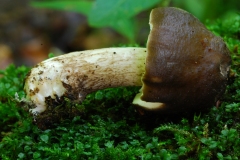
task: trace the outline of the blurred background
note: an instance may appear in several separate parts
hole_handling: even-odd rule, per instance
[[[137,44],[141,46],[145,46],[149,31],[148,21],[150,12],[152,8],[164,6],[172,6],[181,8],[188,11],[197,17],[204,23],[210,23],[220,19],[225,19],[232,15],[240,14],[240,0],[153,0],[149,1],[143,0],[72,0],[65,1],[57,0],[0,0],[0,69],[5,69],[9,64],[13,63],[17,66],[23,65],[32,66],[43,60],[48,58],[49,53],[56,55],[64,54],[72,51],[93,49],[106,47],[121,46],[133,46]]]

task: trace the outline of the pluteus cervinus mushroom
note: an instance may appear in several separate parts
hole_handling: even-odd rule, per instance
[[[229,72],[231,60],[228,49],[222,39],[216,36],[207,29],[199,20],[189,13],[177,8],[168,7],[153,9],[150,15],[150,32],[147,43],[147,48],[107,48],[75,52],[63,55],[46,60],[40,63],[30,71],[26,78],[24,87],[27,97],[36,107],[30,111],[34,114],[44,112],[48,106],[50,100],[57,101],[63,97],[67,97],[72,100],[83,101],[86,95],[90,93],[104,88],[124,86],[143,86],[140,92],[135,98],[132,103],[146,110],[161,110],[171,112],[192,111],[211,107],[217,102],[225,90]]]

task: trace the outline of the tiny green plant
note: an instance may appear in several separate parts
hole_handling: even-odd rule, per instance
[[[93,1],[81,0],[78,1],[74,0],[70,0],[68,1],[42,1],[44,2],[34,1],[32,2],[32,6],[42,8],[46,8],[62,10],[66,10],[73,11],[84,14],[88,17],[89,24],[94,27],[110,27],[117,31],[121,34],[128,38],[130,42],[134,41],[136,29],[136,20],[134,17],[142,11],[152,7],[160,2],[162,0],[153,0],[149,1],[141,0],[130,0],[132,1],[124,0],[116,0],[112,1],[102,0]]]

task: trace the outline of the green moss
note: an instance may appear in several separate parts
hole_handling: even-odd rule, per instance
[[[102,90],[87,96],[86,100],[81,104],[76,104],[67,100],[64,106],[60,106],[57,110],[53,110],[46,115],[42,115],[42,119],[36,125],[29,114],[22,108],[24,104],[15,100],[15,93],[17,92],[20,98],[24,97],[23,86],[23,81],[25,76],[29,69],[25,67],[15,67],[12,65],[0,73],[4,75],[0,80],[0,126],[1,130],[0,155],[1,159],[205,159],[238,159],[240,155],[240,76],[239,27],[235,26],[240,24],[240,15],[236,15],[223,21],[218,21],[214,24],[208,24],[208,28],[217,34],[222,36],[231,50],[231,55],[233,60],[231,78],[225,95],[219,108],[214,107],[207,113],[196,115],[192,118],[186,117],[174,121],[169,117],[147,117],[153,115],[140,116],[131,104],[131,100],[138,91],[139,88],[119,88]],[[40,130],[37,126],[45,128],[45,130]]]
[[[4,71],[0,71],[0,122],[0,128],[1,134],[5,134],[4,133],[9,131],[13,127],[15,127],[13,125],[21,119],[21,114],[24,114],[23,110],[16,100],[14,99],[17,95],[20,99],[26,96],[23,90],[23,82],[26,74],[29,70],[29,68],[23,66],[21,67],[16,67],[13,65],[9,65]],[[2,136],[3,135],[0,135],[0,140]]]

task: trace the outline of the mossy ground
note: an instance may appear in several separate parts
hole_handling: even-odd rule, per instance
[[[233,62],[231,76],[226,93],[219,108],[214,107],[207,113],[195,114],[191,116],[174,118],[170,116],[164,116],[158,117],[151,113],[141,116],[130,103],[137,92],[139,88],[134,87],[109,89],[99,91],[88,96],[82,104],[76,104],[67,100],[64,105],[52,109],[46,114],[41,115],[36,122],[26,110],[26,103],[19,101],[25,97],[23,90],[23,84],[25,76],[30,69],[26,67],[16,67],[11,65],[5,70],[0,72],[1,76],[0,82],[0,159],[105,159],[192,159],[239,159],[240,155],[240,56],[240,15],[235,15],[225,20],[220,20],[213,24],[207,24],[208,28],[224,39],[230,49]]]

